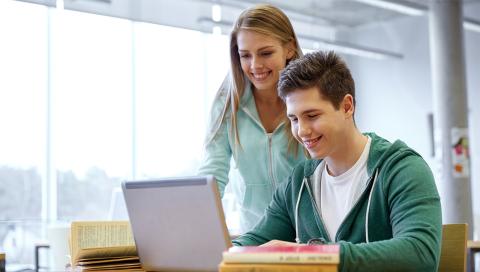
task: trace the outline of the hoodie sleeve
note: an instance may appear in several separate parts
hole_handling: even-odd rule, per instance
[[[224,191],[228,181],[228,176],[230,169],[230,162],[232,154],[228,138],[227,124],[225,118],[220,125],[217,121],[223,109],[224,104],[217,100],[212,108],[211,119],[207,134],[203,160],[198,172],[199,175],[213,175],[216,179],[221,198],[223,198]],[[218,131],[216,131],[218,124],[219,126]],[[213,137],[212,140],[208,138]]]
[[[247,246],[260,245],[273,240],[278,240],[294,242],[295,238],[295,233],[294,224],[291,220],[291,218],[288,213],[287,204],[287,193],[291,188],[291,177],[289,180],[280,184],[277,188],[269,205],[265,211],[264,215],[251,231],[244,234],[232,241],[233,245],[238,246]]]
[[[424,160],[418,156],[409,156],[385,166],[386,170],[379,174],[377,184],[372,190],[378,201],[386,201],[386,211],[389,215],[393,238],[381,241],[357,244],[341,241],[341,262],[340,267],[341,271],[437,271],[440,253],[442,220],[440,200],[432,173]],[[369,218],[372,228],[369,224],[369,233],[375,230],[375,219],[371,209]]]

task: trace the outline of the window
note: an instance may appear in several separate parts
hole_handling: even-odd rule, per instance
[[[137,178],[143,178],[165,176],[192,175],[196,173],[201,157],[207,118],[211,101],[226,74],[228,62],[228,50],[226,37],[169,27],[142,23],[135,23],[135,84],[136,148],[137,152],[136,159]],[[221,50],[227,54],[223,56],[217,53],[213,58],[211,50]]]
[[[201,154],[202,143],[205,125],[203,124],[205,83],[204,58],[202,50],[202,34],[198,32],[162,26],[138,23],[135,29],[135,62],[136,77],[135,81],[136,99],[136,114],[137,176],[141,178],[150,177],[182,175],[189,175],[194,174]]]
[[[112,191],[121,181],[131,177],[132,143],[132,108],[131,104],[132,90],[132,60],[131,21],[71,11],[53,12],[52,25],[52,34],[51,63],[52,67],[51,114],[51,140],[52,164],[57,182],[57,204],[58,218],[67,221],[74,219],[107,219]]]
[[[0,126],[2,130],[0,136],[0,251],[6,251],[9,262],[31,262],[33,258],[33,241],[41,235],[42,190],[45,179],[46,129],[47,61],[47,8],[39,5],[34,5],[11,1],[0,1],[0,36],[2,41],[0,45],[0,72],[1,76],[0,85]]]
[[[228,69],[228,37],[71,11],[60,11],[39,5],[13,1],[0,1],[0,36],[4,42],[0,43],[0,72],[2,76],[0,83],[0,185],[0,251],[6,251],[9,264],[33,264],[33,243],[44,237],[46,222],[97,219],[108,219],[111,197],[122,180],[194,174],[199,165],[211,102]]]

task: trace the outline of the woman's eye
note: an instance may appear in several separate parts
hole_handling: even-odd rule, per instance
[[[273,53],[271,52],[262,52],[261,55],[264,56],[269,56]]]
[[[240,58],[248,58],[249,56],[249,54],[240,54]]]

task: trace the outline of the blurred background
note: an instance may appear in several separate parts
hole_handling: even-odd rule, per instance
[[[26,1],[0,0],[0,252],[6,252],[11,271],[34,268],[34,246],[47,239],[52,226],[63,226],[74,220],[96,220],[123,219],[121,194],[117,187],[124,180],[186,175],[194,175],[199,166],[211,102],[229,67],[228,36],[232,23],[242,10],[261,1],[247,0],[33,0]],[[401,139],[420,153],[435,172],[439,191],[446,190],[441,181],[442,168],[441,159],[435,151],[434,102],[431,62],[432,41],[429,37],[429,1],[311,0],[274,0],[266,2],[279,6],[291,19],[305,53],[315,50],[335,50],[347,61],[356,82],[357,104],[356,122],[361,131],[373,131],[392,141]],[[463,0],[463,34],[470,157],[470,171],[473,217],[473,239],[480,239],[480,141],[480,109],[476,104],[480,96],[480,0]],[[234,172],[223,202],[228,226],[232,231],[240,232],[236,211],[240,200],[234,199],[229,192],[243,189]]]

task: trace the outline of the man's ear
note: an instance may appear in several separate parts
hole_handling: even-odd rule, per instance
[[[353,96],[349,94],[348,94],[346,95],[345,95],[341,104],[342,109],[345,114],[345,117],[348,118],[352,117],[354,114],[355,108],[353,98]]]

